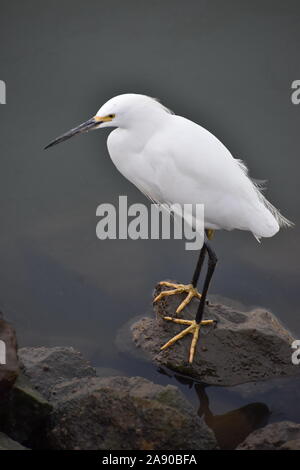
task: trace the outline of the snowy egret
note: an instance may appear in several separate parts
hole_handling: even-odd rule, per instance
[[[162,281],[161,285],[170,288],[161,292],[153,301],[157,301],[167,296],[182,293],[188,294],[176,310],[176,314],[180,313],[194,296],[200,299],[195,320],[191,321],[172,317],[164,317],[166,321],[171,321],[187,327],[164,345],[161,349],[165,349],[188,334],[192,334],[189,358],[189,362],[193,361],[201,325],[212,324],[214,320],[202,320],[209,285],[217,262],[217,258],[209,242],[215,230],[223,229],[228,230],[237,229],[250,231],[258,241],[263,237],[273,237],[282,226],[292,226],[291,222],[281,215],[279,211],[266,200],[256,183],[248,176],[246,166],[239,160],[234,158],[226,147],[211,133],[199,125],[183,117],[174,114],[155,99],[140,94],[122,94],[111,99],[102,106],[94,117],[51,142],[47,148],[66,140],[73,136],[90,130],[108,127],[117,128],[108,135],[107,144],[110,156],[117,169],[152,201],[165,207],[175,204],[204,204],[204,225],[206,233],[191,284],[179,284]],[[196,289],[200,273],[206,254],[208,255],[208,267],[201,295]]]

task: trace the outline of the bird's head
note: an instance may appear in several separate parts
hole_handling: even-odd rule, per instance
[[[172,112],[166,108],[156,100],[146,95],[134,94],[123,94],[115,97],[106,102],[92,118],[60,136],[48,144],[45,149],[67,140],[73,136],[97,129],[107,127],[113,127],[128,128],[139,125],[144,125],[150,122],[156,123],[166,115]]]

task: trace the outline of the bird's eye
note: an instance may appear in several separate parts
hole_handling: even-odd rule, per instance
[[[110,118],[114,118],[115,116],[115,114],[109,114],[108,117]]]

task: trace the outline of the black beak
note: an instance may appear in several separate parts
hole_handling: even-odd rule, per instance
[[[78,134],[84,133],[96,128],[101,124],[101,121],[96,121],[95,118],[92,118],[77,127],[72,129],[66,133],[60,136],[48,144],[45,148],[46,149],[47,149],[68,139]]]

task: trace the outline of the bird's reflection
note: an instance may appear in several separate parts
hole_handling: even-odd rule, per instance
[[[165,369],[160,368],[159,372],[169,376],[174,376],[176,380],[190,388],[194,387],[199,401],[198,415],[204,419],[209,428],[213,430],[219,445],[221,449],[235,449],[240,443],[244,441],[249,434],[255,430],[267,424],[270,414],[270,410],[264,403],[254,402],[220,415],[215,414],[210,410],[209,398],[206,392],[208,385],[194,382],[194,381],[186,377],[171,373]]]
[[[249,434],[258,428],[267,424],[270,413],[269,408],[263,403],[251,403],[239,408],[220,415],[214,415],[209,407],[209,399],[205,389],[205,385],[199,384],[195,384],[195,390],[198,396],[200,404],[198,412],[199,416],[203,416],[206,423],[214,432],[219,445],[221,449],[235,449],[240,443],[244,441]]]

